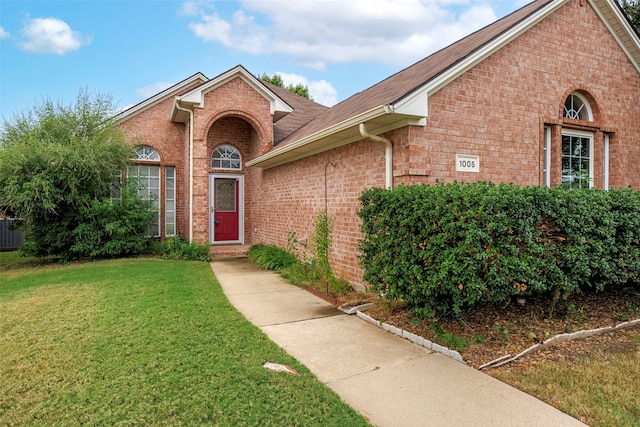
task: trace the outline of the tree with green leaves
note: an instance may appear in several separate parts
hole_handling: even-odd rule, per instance
[[[268,82],[277,86],[285,89],[300,96],[308,99],[313,101],[313,99],[310,95],[308,87],[300,83],[296,84],[290,84],[285,86],[284,82],[280,74],[275,74],[271,75],[264,73],[258,77],[264,81]]]
[[[640,34],[640,0],[619,0],[620,5],[629,18],[632,25],[638,34]]]
[[[111,194],[114,181],[126,168],[131,154],[131,148],[113,116],[114,107],[109,96],[101,94],[91,95],[85,90],[81,90],[74,105],[67,106],[47,100],[25,113],[16,114],[12,120],[5,119],[0,130],[0,212],[21,219],[21,229],[25,230],[26,240],[22,250],[26,254],[40,256],[57,255],[67,259],[86,257],[112,256],[138,252],[146,246],[146,227],[153,214],[146,203],[138,197],[136,191],[123,191],[122,202],[112,203]]]

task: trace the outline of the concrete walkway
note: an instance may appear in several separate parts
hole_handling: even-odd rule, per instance
[[[233,305],[276,343],[308,368],[324,383],[340,395],[342,399],[378,426],[475,426],[527,426],[585,426],[583,424],[548,405],[485,374],[447,357],[418,346],[353,316],[349,316],[336,309],[330,304],[304,290],[286,283],[275,273],[260,270],[245,258],[218,258],[210,264],[225,294]]]

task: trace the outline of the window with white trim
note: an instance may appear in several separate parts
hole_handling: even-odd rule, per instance
[[[562,132],[562,156],[561,160],[562,170],[562,186],[570,189],[577,188],[591,188],[593,185],[593,133],[566,130]]]
[[[573,92],[566,99],[564,104],[563,117],[571,119],[587,121],[592,121],[593,119],[591,108],[588,102],[585,97],[578,92]]]
[[[148,227],[148,235],[156,237],[160,235],[160,197],[161,193],[160,174],[160,165],[146,164],[134,164],[129,167],[128,174],[128,179],[134,181],[138,187],[138,193],[141,198],[151,201],[153,208],[157,211],[157,215]],[[134,148],[134,153],[136,157],[131,158],[133,161],[160,162],[160,157],[156,150],[151,147],[142,145]]]
[[[603,189],[608,191],[609,187],[609,157],[610,135],[605,133],[603,136]]]
[[[149,146],[142,145],[134,148],[134,152],[137,156],[132,160],[142,160],[153,161],[160,162],[160,157],[156,150]]]
[[[543,169],[543,178],[544,186],[549,187],[551,186],[551,128],[545,125],[544,130],[544,146]]]
[[[213,151],[212,156],[212,160],[211,167],[214,169],[240,170],[242,166],[241,156],[238,150],[234,147],[230,145],[223,145],[218,147]]]
[[[165,167],[165,202],[164,206],[165,214],[165,236],[174,236],[176,233],[176,197],[175,199],[176,190],[175,167]]]

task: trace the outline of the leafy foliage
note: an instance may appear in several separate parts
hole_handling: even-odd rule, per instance
[[[123,193],[122,201],[118,203],[106,198],[91,201],[89,206],[81,206],[79,210],[82,220],[71,232],[74,242],[69,251],[64,255],[69,258],[89,257],[100,258],[136,254],[145,252],[148,246],[148,240],[145,236],[148,225],[155,215],[151,206],[151,202],[140,198],[134,186],[128,186]]]
[[[250,260],[262,267],[268,270],[278,270],[287,268],[299,262],[296,256],[292,253],[284,250],[275,245],[258,244],[250,247],[248,255]]]
[[[624,11],[627,15],[633,27],[638,34],[640,34],[640,0],[619,0],[619,3]]]
[[[268,82],[277,86],[285,89],[297,95],[313,101],[313,99],[310,95],[308,87],[300,83],[294,85],[294,84],[285,85],[281,75],[276,73],[276,74],[271,75],[264,73],[258,77],[264,81]]]
[[[466,184],[452,184],[405,186],[393,190],[371,189],[361,195],[362,208],[358,215],[363,219],[362,230],[365,236],[360,242],[361,262],[365,270],[364,278],[387,297],[404,299],[412,306],[415,313],[424,317],[447,315],[459,316],[479,304],[490,305],[506,304],[518,297],[553,298],[573,292],[597,290],[637,281],[640,270],[640,194],[629,190],[582,190],[568,191],[560,188],[524,187],[486,183]]]
[[[333,225],[325,210],[319,210],[315,219],[315,230],[311,238],[311,240],[315,254],[317,265],[319,272],[324,279],[330,282],[334,280],[334,277],[329,260],[329,252],[331,245],[331,233]]]
[[[211,260],[210,251],[210,244],[206,243],[199,244],[194,242],[190,243],[183,238],[178,236],[175,236],[167,239],[160,243],[160,247],[159,251],[162,256],[167,259],[179,259],[199,261],[205,261],[207,262]]]
[[[113,109],[110,97],[103,95],[90,96],[86,91],[80,91],[75,105],[67,106],[46,101],[29,112],[18,115],[11,121],[5,120],[0,137],[0,211],[22,219],[21,227],[26,233],[25,252],[36,256],[59,255],[69,259],[84,256],[116,255],[119,250],[130,253],[140,247],[140,236],[124,235],[139,230],[138,222],[146,221],[148,208],[131,194],[122,206],[109,206],[113,178],[126,169],[131,150],[124,136],[111,117]],[[117,238],[117,242],[105,245],[110,238]]]

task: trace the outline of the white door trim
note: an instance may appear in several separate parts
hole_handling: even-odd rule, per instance
[[[210,174],[209,184],[209,241],[211,245],[234,244],[244,244],[244,176],[235,174]],[[214,223],[215,189],[214,181],[216,178],[229,179],[236,179],[238,183],[238,228],[239,226],[238,235],[239,239],[231,241],[215,241]]]

